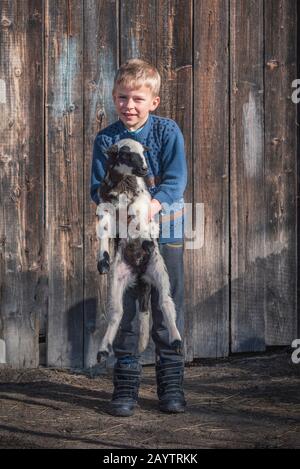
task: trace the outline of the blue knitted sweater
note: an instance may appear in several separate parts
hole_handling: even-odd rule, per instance
[[[96,136],[94,144],[91,177],[91,198],[98,205],[100,201],[97,192],[98,188],[105,176],[107,156],[103,152],[111,145],[124,138],[132,138],[150,149],[145,155],[148,166],[148,172],[146,180],[151,196],[159,201],[163,205],[160,221],[160,243],[180,242],[183,237],[183,211],[184,201],[183,196],[187,181],[187,171],[183,135],[175,121],[150,114],[148,119],[142,128],[135,131],[129,131],[123,123],[119,120],[100,131]]]

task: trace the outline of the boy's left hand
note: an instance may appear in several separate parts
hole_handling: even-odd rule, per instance
[[[153,220],[155,216],[162,208],[162,207],[159,201],[154,198],[151,201],[150,205],[149,218],[149,222]]]

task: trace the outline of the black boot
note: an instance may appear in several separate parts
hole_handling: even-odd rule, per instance
[[[109,410],[112,415],[119,416],[125,416],[125,417],[133,415],[137,403],[141,372],[142,368],[140,364],[136,361],[128,362],[117,361],[114,367],[113,381],[114,385],[114,390],[111,402],[110,403]]]
[[[156,366],[157,392],[159,400],[159,409],[164,412],[171,413],[181,413],[185,411],[186,403],[184,396],[183,388],[184,362],[176,362],[174,363],[165,363],[167,364],[157,363]]]

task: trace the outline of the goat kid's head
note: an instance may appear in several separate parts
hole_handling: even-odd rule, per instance
[[[108,157],[108,169],[110,169],[117,172],[121,175],[133,175],[137,176],[142,177],[146,176],[148,169],[144,153],[149,149],[136,141],[131,139],[123,139],[118,142],[107,149],[106,153]]]

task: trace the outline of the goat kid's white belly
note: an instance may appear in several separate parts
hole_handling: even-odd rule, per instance
[[[115,205],[109,208],[107,204],[99,204],[96,211],[96,215],[98,216],[98,222],[96,228],[97,237],[100,239],[120,237],[121,238],[134,239],[138,238],[149,239],[157,239],[159,236],[159,225],[158,221],[149,221],[151,196],[147,191],[142,191],[142,193],[135,198],[134,202],[128,204],[129,201],[124,197]],[[130,220],[128,223],[128,216],[130,216]]]

